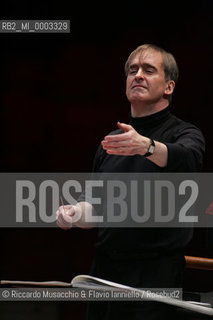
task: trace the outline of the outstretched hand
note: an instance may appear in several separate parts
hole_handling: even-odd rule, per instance
[[[133,156],[137,154],[142,155],[146,154],[148,150],[150,143],[150,139],[141,135],[130,125],[118,122],[117,124],[119,128],[123,130],[125,132],[120,134],[114,135],[109,135],[105,136],[104,140],[101,142],[103,149],[105,149],[108,154]]]

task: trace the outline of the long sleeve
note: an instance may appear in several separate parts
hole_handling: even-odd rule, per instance
[[[205,140],[200,130],[194,126],[188,126],[176,133],[173,138],[175,142],[165,143],[168,149],[168,163],[166,168],[165,168],[167,172],[200,172],[203,164],[203,158],[205,150]]]

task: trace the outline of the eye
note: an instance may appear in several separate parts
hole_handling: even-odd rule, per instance
[[[137,70],[135,69],[136,70],[132,69],[134,70],[129,70],[129,74],[133,74],[137,73]]]
[[[153,73],[153,70],[152,69],[148,69],[147,68],[146,73],[151,74]]]
[[[138,70],[136,69],[130,69],[129,72],[129,74],[134,74],[138,72]]]

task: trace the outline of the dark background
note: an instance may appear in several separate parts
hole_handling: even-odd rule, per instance
[[[212,54],[212,1],[160,1],[152,2],[131,0],[124,2],[115,8],[115,2],[89,2],[55,1],[33,2],[29,1],[1,3],[0,13],[1,19],[70,19],[72,31],[68,34],[0,34],[0,141],[0,163],[2,172],[91,172],[93,158],[100,141],[110,131],[115,129],[117,121],[129,122],[129,104],[125,96],[125,87],[124,64],[131,51],[143,43],[153,43],[163,47],[175,55],[180,71],[180,78],[176,88],[172,104],[172,110],[175,115],[198,126],[204,132],[207,147],[204,168],[204,172],[212,172],[213,155],[212,148]],[[96,236],[96,230],[87,231],[74,229],[66,232],[59,229],[1,229],[1,278],[29,280],[54,280],[69,281],[77,274],[88,273],[94,252],[93,246]],[[31,304],[19,303],[10,303],[0,303],[2,319],[10,319],[12,312],[16,313],[16,319],[36,318],[42,319],[50,316],[54,319],[83,319],[86,304],[78,302],[48,303],[40,303]],[[186,254],[213,257],[212,248],[212,229],[195,230],[194,238],[186,249]],[[187,271],[185,285],[187,290],[198,290],[202,287],[210,287],[212,277],[209,272],[197,271]]]

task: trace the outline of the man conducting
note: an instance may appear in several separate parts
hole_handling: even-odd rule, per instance
[[[178,78],[178,67],[172,54],[157,46],[150,44],[145,44],[136,48],[129,56],[125,65],[126,81],[126,95],[130,103],[131,113],[129,124],[118,123],[118,129],[112,132],[103,139],[95,155],[93,171],[117,173],[122,172],[132,173],[155,172],[196,172],[201,170],[202,166],[205,143],[202,133],[197,127],[178,118],[171,113],[169,104]],[[92,275],[127,285],[140,288],[181,288],[185,263],[183,251],[184,247],[189,241],[191,237],[188,229],[168,228],[100,228],[95,259],[92,268]],[[90,302],[87,317],[92,320],[117,319],[169,319],[174,318],[173,309],[164,304],[149,302],[125,302]],[[77,204],[60,207],[56,214],[58,226],[65,230],[71,228],[73,217],[81,212],[81,219],[75,224],[82,228],[87,228],[85,221],[85,215],[91,204],[82,197]]]

